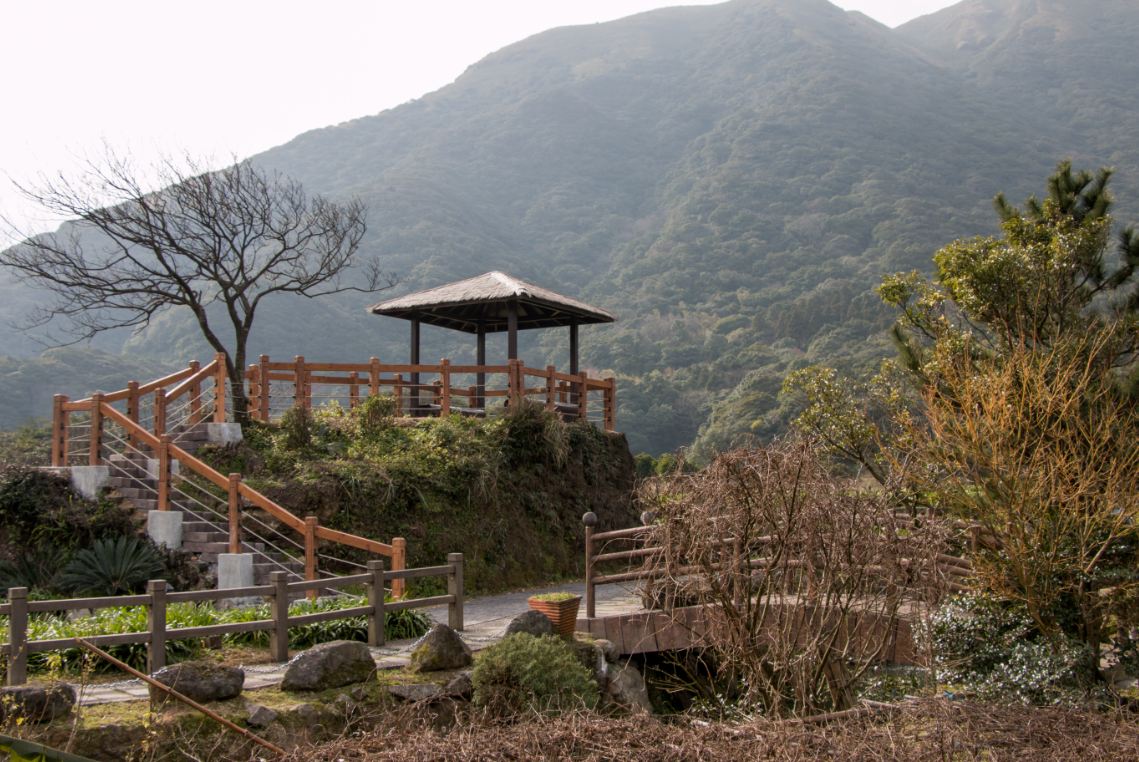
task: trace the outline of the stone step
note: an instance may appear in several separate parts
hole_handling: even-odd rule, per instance
[[[184,539],[182,549],[188,552],[200,554],[212,554],[227,553],[229,548],[228,541],[224,539],[219,540],[197,541],[191,541]],[[264,551],[264,547],[263,543],[257,542],[248,543],[243,541],[242,546],[243,552],[247,552],[260,553]]]
[[[226,542],[226,534],[219,530],[199,531],[201,530],[190,531],[186,531],[184,522],[183,527],[183,543],[207,543]]]

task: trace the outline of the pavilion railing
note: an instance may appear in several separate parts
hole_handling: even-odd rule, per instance
[[[395,401],[398,416],[425,417],[456,414],[480,416],[518,404],[524,399],[538,403],[567,419],[587,420],[607,431],[616,430],[616,379],[590,378],[587,373],[570,374],[557,371],[553,365],[542,369],[528,367],[517,359],[502,365],[457,365],[444,358],[437,364],[386,364],[373,357],[366,363],[313,363],[300,356],[289,362],[272,361],[264,354],[245,371],[252,414],[257,421],[273,421],[291,407],[310,409],[333,401],[350,409],[369,396],[390,395]]]

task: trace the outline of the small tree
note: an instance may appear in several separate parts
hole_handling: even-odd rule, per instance
[[[900,516],[882,491],[865,492],[851,481],[831,476],[813,441],[798,441],[727,452],[699,473],[674,476],[655,486],[660,551],[645,560],[655,579],[665,580],[683,594],[684,603],[704,604],[702,645],[712,650],[722,671],[730,671],[745,700],[773,715],[804,714],[851,707],[859,678],[893,644],[894,628],[905,609],[912,618],[937,599],[945,588],[937,566],[937,555],[944,550],[945,532],[936,520],[916,522]]]
[[[183,307],[193,316],[206,342],[225,355],[236,415],[243,419],[248,407],[242,376],[247,357],[247,343],[257,311],[267,297],[285,294],[313,297],[351,290],[376,291],[384,278],[374,261],[368,263],[366,276],[357,284],[342,284],[341,277],[353,263],[366,228],[364,207],[357,200],[341,205],[319,196],[308,196],[298,182],[243,161],[216,172],[206,172],[192,162],[184,169],[167,160],[155,169],[163,190],[147,192],[139,173],[125,160],[110,153],[102,164],[90,163],[81,178],[49,180],[37,187],[17,186],[25,196],[56,215],[77,219],[81,223],[54,233],[31,236],[15,231],[24,242],[0,253],[0,261],[49,291],[57,298],[32,318],[37,325],[61,317],[76,342],[113,328],[143,328],[160,312]]]

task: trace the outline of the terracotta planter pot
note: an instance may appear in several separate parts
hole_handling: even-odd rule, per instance
[[[557,634],[567,637],[572,637],[574,631],[581,598],[579,595],[569,599],[560,601],[551,601],[541,600],[535,597],[529,597],[528,602],[530,607],[546,616],[551,622]]]

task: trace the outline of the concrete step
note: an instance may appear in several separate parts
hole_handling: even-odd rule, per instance
[[[212,554],[227,553],[229,546],[227,540],[189,541],[184,538],[182,549],[188,552],[200,554]],[[242,548],[243,552],[247,552],[260,553],[264,551],[264,547],[263,543],[257,542],[248,543],[242,542]]]

